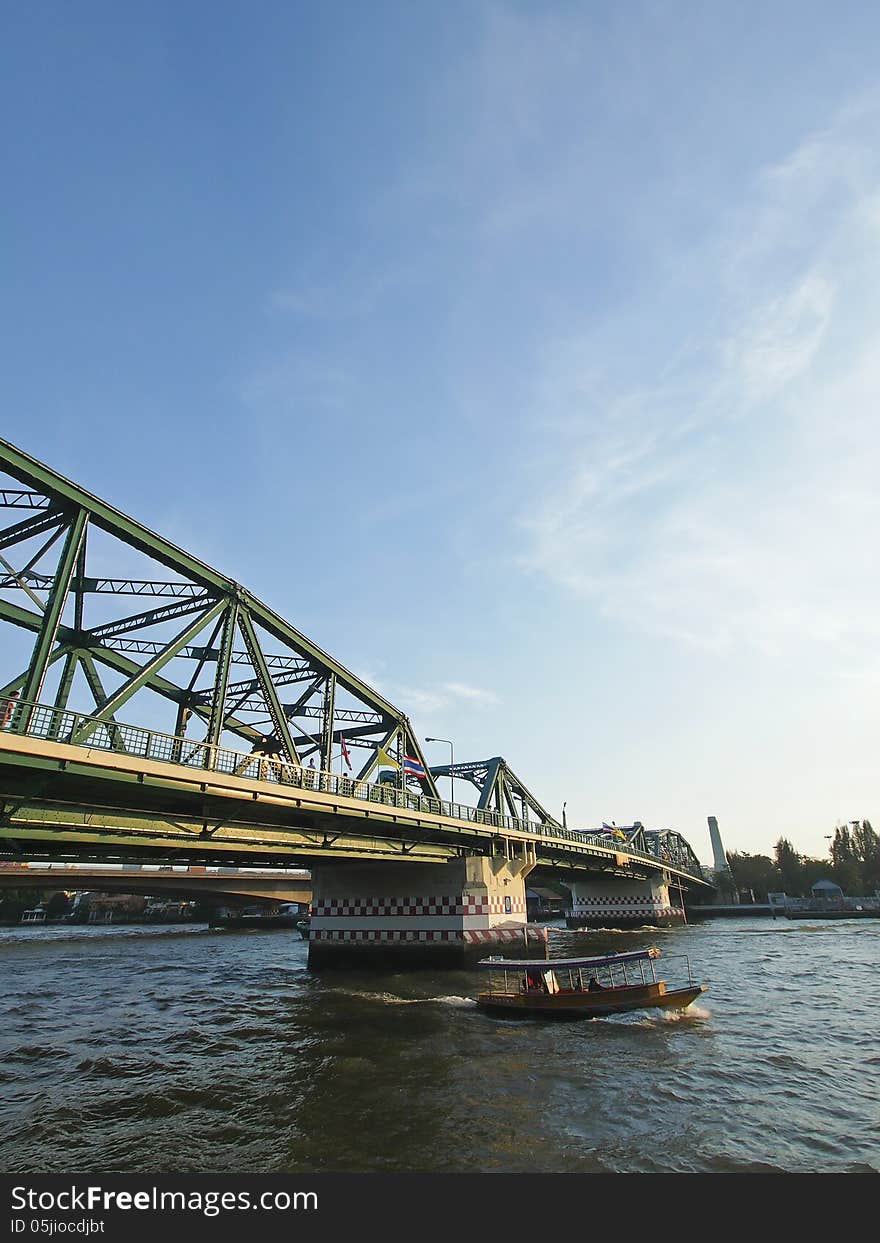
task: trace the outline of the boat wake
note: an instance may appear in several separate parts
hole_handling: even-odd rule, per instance
[[[364,992],[352,989],[334,989],[330,991],[358,997],[363,1000],[396,1006],[413,1005],[439,1004],[462,1008],[468,1008],[476,1005],[475,1000],[470,997],[455,995],[444,995],[424,997],[404,997],[386,992]]]
[[[206,923],[193,922],[182,924],[149,924],[127,925],[122,924],[68,925],[46,925],[24,926],[16,925],[0,930],[0,943],[20,945],[29,941],[44,943],[48,942],[69,944],[74,942],[91,943],[102,940],[153,939],[164,937],[173,938],[205,934],[210,930]]]
[[[648,1016],[647,1021],[669,1024],[687,1023],[695,1019],[706,1020],[711,1018],[711,1012],[692,1003],[688,1008],[676,1010],[661,1010]]]
[[[640,925],[634,925],[624,928],[612,926],[603,926],[572,928],[550,928],[549,932],[567,935],[594,935],[598,933],[605,934],[631,934],[635,932],[648,932],[659,934],[672,930],[658,925],[647,923]]]

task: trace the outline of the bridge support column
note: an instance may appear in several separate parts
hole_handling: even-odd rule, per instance
[[[309,935],[309,967],[373,965],[461,967],[489,954],[506,952],[511,956],[534,955],[544,957],[548,931],[527,925],[524,877],[533,865],[529,860],[501,856],[470,857],[439,864],[397,863],[331,864],[312,868],[313,891]]]
[[[665,927],[685,923],[685,917],[679,896],[670,887],[669,874],[663,873],[651,879],[629,879],[618,877],[584,880],[577,879],[571,882],[572,906],[566,918],[568,928],[628,928],[648,925]]]

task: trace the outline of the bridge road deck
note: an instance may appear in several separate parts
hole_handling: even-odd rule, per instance
[[[217,748],[213,767],[205,767],[199,744],[131,726],[115,726],[124,733],[130,750],[86,745],[0,730],[0,775],[2,799],[0,838],[33,856],[159,856],[193,860],[306,866],[331,859],[385,859],[440,862],[467,854],[498,854],[527,858],[533,863],[604,873],[647,876],[663,870],[678,875],[686,886],[705,883],[692,873],[675,869],[665,860],[592,842],[577,832],[520,820],[494,812],[430,799],[385,783],[360,782],[312,769],[294,769],[282,762]],[[167,750],[169,745],[191,751],[191,764],[152,758],[149,749]]]

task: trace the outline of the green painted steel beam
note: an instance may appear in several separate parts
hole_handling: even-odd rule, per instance
[[[95,704],[96,709],[100,710],[107,702],[109,697],[104,686],[91,653],[87,650],[83,650],[80,654],[80,661],[86,681]]]
[[[118,619],[90,629],[85,633],[92,638],[101,641],[134,630],[154,625],[199,611],[212,603],[212,597],[206,594],[197,597],[187,599]]]
[[[81,666],[98,712],[103,710],[109,698],[90,652],[86,651],[79,652]],[[120,732],[114,728],[115,722],[115,716],[111,713],[103,719],[107,722],[107,733],[114,751],[126,751],[122,744]]]
[[[42,612],[44,608],[44,603],[26,581],[23,575],[15,569],[0,552],[0,563],[7,572],[7,577],[3,584],[4,588],[17,587],[24,591]]]
[[[55,641],[63,609],[79,552],[80,543],[89,517],[84,510],[79,510],[71,523],[55,575],[55,582],[45,607],[21,696],[24,701],[31,703],[38,700],[48,665],[49,656]]]
[[[84,594],[84,581],[86,562],[86,555],[88,539],[88,529],[83,535],[73,583],[74,597],[74,629],[78,631],[82,630],[83,626]]]
[[[189,708],[204,721],[208,721],[209,713],[205,708],[197,704],[191,704],[188,692],[154,672],[145,684],[148,688],[181,706]],[[129,677],[135,676],[141,667],[121,653],[102,647],[95,647],[90,649],[92,656],[101,663]],[[255,741],[260,735],[258,731],[248,724],[233,717],[227,717],[225,728],[250,742]]]
[[[59,510],[51,510],[47,513],[42,511],[37,517],[28,518],[0,532],[0,550],[4,550],[54,527],[60,527],[66,519],[66,514]]]
[[[162,651],[144,666],[139,668],[126,682],[112,693],[90,721],[84,722],[71,738],[72,743],[82,742],[96,727],[97,720],[107,720],[173,658],[197,634],[222,611],[226,604],[226,600],[218,600],[213,606],[191,622],[173,639],[166,644]]]
[[[379,708],[389,716],[401,720],[404,714],[241,586],[107,503],[72,482],[5,440],[0,439],[0,467],[27,486],[39,488],[64,506],[74,506],[87,512],[93,524],[131,545],[168,568],[200,583],[213,593],[236,598],[248,615],[280,641],[307,655],[319,665],[336,675],[338,685]]]
[[[232,651],[237,622],[238,604],[233,601],[228,604],[223,617],[223,630],[220,648],[220,657],[217,662],[216,673],[207,731],[207,741],[214,746],[219,744],[225,720],[225,709]],[[198,669],[191,680],[193,686],[200,673]]]
[[[324,691],[323,716],[323,725],[321,736],[320,768],[329,772],[332,768],[333,729],[335,698],[335,676],[331,673],[326,679]]]
[[[74,676],[79,660],[79,654],[77,650],[71,650],[66,653],[65,663],[53,705],[62,710],[66,709]]]
[[[499,769],[503,761],[499,756],[487,762],[487,771],[477,804],[478,809],[488,809],[495,789]]]
[[[0,507],[11,508],[40,509],[44,510],[49,507],[49,500],[42,494],[35,492],[4,489],[0,489]]]
[[[190,708],[201,718],[207,721],[209,713],[206,709],[197,704],[191,704],[188,692],[154,672],[145,685],[156,693],[182,707]],[[143,668],[122,653],[102,646],[93,646],[88,649],[97,661],[129,678],[134,676]],[[33,632],[39,631],[42,616],[0,598],[0,618]],[[58,635],[60,643],[50,657],[50,663],[66,653],[71,646],[76,647],[82,636],[69,628],[59,626]],[[252,743],[261,735],[258,730],[246,723],[231,716],[226,719],[225,728]],[[11,689],[17,689],[13,683]]]
[[[240,609],[238,617],[239,630],[249,653],[254,671],[260,681],[262,690],[265,697],[276,735],[289,760],[299,766],[300,759],[288,726],[287,719],[281,705],[250,616],[246,610]]]

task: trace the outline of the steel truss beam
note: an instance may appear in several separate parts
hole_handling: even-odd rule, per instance
[[[259,689],[259,681],[255,677],[238,682],[228,684],[227,692],[230,697],[258,695]],[[291,671],[272,675],[275,688],[301,681],[307,677],[311,679],[313,671],[308,667],[305,671]],[[208,688],[203,688],[193,692],[194,698],[201,702],[209,702],[215,693],[215,686]],[[290,717],[289,705],[282,705]],[[230,664],[235,654],[230,651],[229,656]],[[258,704],[262,706],[262,699]]]
[[[203,595],[203,589],[197,584],[149,580],[140,580],[90,577],[83,580],[83,591],[90,594],[107,594],[145,596],[155,598],[167,597],[180,598],[190,598]],[[53,583],[52,576],[40,573],[23,572],[20,576],[34,588],[44,590],[50,589]],[[0,547],[4,546],[3,539],[15,529],[11,528],[0,535]],[[41,522],[41,527],[51,525],[50,520],[46,519]],[[29,538],[32,532],[20,538]],[[54,521],[59,521],[61,516],[56,516]],[[30,521],[36,525],[35,520]]]
[[[211,598],[204,592],[202,595],[163,607],[128,616],[92,629],[86,632],[89,639],[101,642],[125,632],[150,626],[194,612],[210,604]],[[157,645],[160,651],[162,645]]]
[[[0,549],[5,550],[62,524],[65,516],[63,512],[54,509],[37,517],[26,519],[0,532]],[[46,576],[23,572],[18,578],[26,581],[30,580],[45,579]],[[46,582],[30,583],[38,586],[51,587],[53,579]],[[15,582],[1,582],[2,586],[14,586]]]
[[[667,862],[674,867],[682,867],[686,870],[699,870],[701,866],[690,844],[676,830],[655,830],[644,833],[645,844],[644,849]]]
[[[106,641],[106,646],[118,651],[141,655],[155,655],[162,649],[162,644],[149,640],[112,638]],[[182,658],[196,660],[201,662],[218,660],[219,649],[194,645],[190,645],[177,654]],[[300,664],[292,658],[277,656],[266,656],[267,668],[292,670]],[[232,664],[250,664],[250,659],[247,652],[235,650],[231,654]]]
[[[85,510],[80,509],[76,514],[69,528],[55,576],[55,583],[47,601],[20,698],[30,702],[38,700],[46,673],[52,648],[55,642],[62,611],[76,564],[88,517]]]
[[[478,808],[497,811],[523,819],[537,818],[540,823],[559,827],[559,822],[545,809],[517,776],[501,756],[492,759],[447,765],[433,765],[430,770],[434,777],[451,776],[469,781],[479,792]],[[529,811],[533,812],[533,818],[528,815]]]
[[[49,507],[51,503],[47,497],[35,492],[18,490],[0,489],[0,507],[9,508],[39,509]]]
[[[222,611],[223,601],[216,603],[209,609],[187,625],[179,635],[166,644],[162,651],[144,666],[140,668],[120,687],[108,697],[95,715],[99,719],[106,719],[122,706],[175,656],[180,649],[189,642],[192,637]],[[85,722],[70,740],[75,743],[82,742],[96,726]]]
[[[203,723],[205,739],[218,745],[227,731],[298,764],[298,747],[307,755],[320,749],[322,765],[331,766],[342,735],[367,750],[366,773],[374,769],[379,745],[422,759],[421,752],[407,716],[240,585],[6,441],[0,440],[0,469],[23,486],[0,491],[0,505],[38,512],[0,532],[8,547],[27,546],[26,565],[0,579],[0,624],[14,624],[35,634],[34,655],[22,682],[16,669],[0,670],[25,703],[34,701],[54,660],[65,660],[53,695],[58,707],[76,702],[83,681],[97,703],[97,715],[108,722],[123,705],[139,704],[146,689],[176,704],[173,731],[182,736],[188,724]],[[99,530],[169,573],[117,576],[92,571],[84,537],[86,528]],[[88,603],[94,595],[136,595],[152,602],[136,613],[90,621]],[[46,547],[36,549],[36,539],[43,533],[68,534],[58,567],[45,566]],[[173,638],[149,632],[195,611],[195,619]],[[122,685],[98,690],[98,664],[122,676]],[[304,684],[298,700],[281,703],[280,687],[298,682]],[[10,589],[29,594],[36,611],[20,608],[8,599]],[[196,689],[196,680],[208,661],[215,666],[213,684]],[[195,662],[196,670],[189,682],[179,676],[181,658]],[[436,798],[436,786],[426,767],[422,788]],[[197,633],[217,621],[214,633],[199,644]],[[243,670],[238,682],[229,679],[233,665]],[[107,550],[101,545],[101,570],[106,571]],[[132,557],[124,552],[126,574]],[[68,598],[75,616],[66,611]]]
[[[207,719],[205,706],[190,703],[189,692],[154,672],[144,684],[155,692],[186,710],[187,714],[193,712]],[[143,668],[111,648],[96,646],[90,649],[90,654],[103,665],[130,679]],[[6,620],[18,626],[35,632],[39,630],[41,617],[7,601],[0,600],[0,620]],[[60,626],[58,634],[60,645],[50,656],[50,664],[76,646],[79,637],[77,631]],[[228,716],[226,728],[243,738],[253,742],[259,737],[259,732],[250,725]],[[19,689],[26,675],[22,674],[7,685],[9,690]],[[152,645],[153,650],[159,651],[159,645]]]

